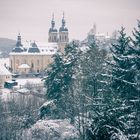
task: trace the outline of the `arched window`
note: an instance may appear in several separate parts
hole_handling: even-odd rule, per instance
[[[56,41],[56,36],[54,36],[54,41]]]
[[[34,68],[34,63],[31,63],[31,68]]]
[[[11,59],[11,61],[11,68],[12,70],[12,66],[13,64]]]
[[[34,62],[35,61],[31,60],[31,68],[34,68]]]
[[[67,40],[67,36],[65,36],[65,42]]]
[[[37,61],[37,66],[39,66],[39,58]]]

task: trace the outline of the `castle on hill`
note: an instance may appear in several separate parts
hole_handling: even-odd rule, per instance
[[[24,45],[22,44],[21,35],[19,34],[18,33],[16,47],[14,48],[10,54],[10,66],[12,73],[26,74],[29,73],[38,73],[46,68],[53,60],[52,55],[53,55],[59,50],[63,53],[64,53],[64,49],[66,45],[69,41],[68,30],[68,28],[66,28],[66,22],[63,13],[63,16],[61,26],[59,29],[59,32],[55,27],[55,23],[54,16],[52,17],[51,26],[48,33],[49,37],[48,38],[48,43],[38,43],[34,42],[32,43],[28,43],[28,45]]]

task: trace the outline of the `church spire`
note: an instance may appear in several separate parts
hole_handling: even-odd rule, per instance
[[[51,25],[51,29],[50,27],[49,32],[57,32],[57,29],[55,29],[55,25],[54,16],[54,12],[52,15]]]
[[[17,38],[17,41],[21,42],[21,36],[19,31]]]
[[[66,23],[64,16],[65,16],[63,11],[62,23],[62,27],[65,27],[65,23]]]
[[[66,24],[64,12],[63,13],[62,20],[62,24],[59,30],[59,32],[68,31],[68,30],[65,26]]]
[[[51,25],[53,29],[55,26],[54,16],[54,12],[52,15],[52,18]]]
[[[18,47],[22,46],[21,40],[21,36],[20,33],[18,33],[16,46]]]
[[[58,33],[56,28],[55,27],[54,12],[52,15],[51,26],[49,30],[49,35],[48,42],[57,42],[58,40]]]

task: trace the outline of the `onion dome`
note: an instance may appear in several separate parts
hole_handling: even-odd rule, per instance
[[[17,41],[16,46],[17,47],[13,48],[12,52],[16,52],[19,53],[25,51],[25,49],[24,49],[22,44],[21,41],[21,37],[20,32],[17,37]]]

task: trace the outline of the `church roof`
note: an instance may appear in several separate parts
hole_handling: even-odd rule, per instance
[[[24,44],[23,42],[24,51],[20,52],[16,51],[13,51],[9,54],[12,55],[52,55],[56,53],[58,49],[58,43],[51,43],[41,42],[37,42],[35,46],[35,44],[26,43]]]
[[[50,28],[49,31],[49,33],[53,32],[57,32],[57,29],[55,28]]]
[[[65,27],[60,27],[59,30],[59,32],[67,32],[69,30]]]
[[[36,43],[35,42],[31,44],[33,45],[30,47],[29,46],[28,52],[31,53],[39,53],[40,51]]]
[[[11,75],[11,74],[8,69],[7,70],[5,66],[1,66],[0,69],[0,75]]]
[[[22,47],[16,47],[14,48],[13,48],[12,52],[20,53],[24,51],[25,49]]]

